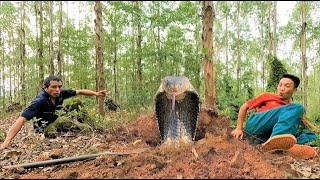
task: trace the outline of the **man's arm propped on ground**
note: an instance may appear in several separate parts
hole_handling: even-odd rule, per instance
[[[11,127],[8,132],[7,136],[4,142],[1,144],[0,149],[1,150],[2,150],[8,147],[10,144],[12,140],[21,129],[24,124],[24,123],[26,119],[27,118],[25,118],[21,116],[20,116]]]

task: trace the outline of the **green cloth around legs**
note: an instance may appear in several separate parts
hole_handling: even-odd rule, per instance
[[[301,124],[301,120],[303,115],[304,109],[302,105],[296,103],[285,105],[265,111],[261,112],[255,113],[249,117],[246,123],[244,128],[244,132],[249,138],[251,144],[260,144],[265,142],[271,137],[282,134],[290,134],[294,135],[297,139],[297,144],[304,144],[313,140],[317,138],[317,135],[313,132],[307,130],[299,131],[299,125]]]

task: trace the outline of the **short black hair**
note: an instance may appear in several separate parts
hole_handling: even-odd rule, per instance
[[[291,74],[286,73],[284,74],[283,74],[281,78],[287,78],[291,79],[294,83],[296,89],[298,87],[300,83],[300,79],[296,76]]]
[[[54,75],[51,75],[49,76],[45,79],[43,83],[46,89],[47,88],[50,86],[50,81],[56,81],[60,82],[58,81],[62,82],[60,78],[59,77]]]

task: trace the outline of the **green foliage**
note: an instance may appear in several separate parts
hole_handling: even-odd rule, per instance
[[[75,98],[70,98],[65,100],[63,104],[63,107],[64,111],[68,112],[72,111],[76,110],[75,111],[79,112],[81,108],[85,107],[84,106],[83,102],[79,99],[81,98],[79,98],[73,97]]]
[[[96,147],[91,146],[88,150],[89,152],[89,154],[95,154],[99,152],[98,148]]]
[[[78,97],[74,97],[72,98],[66,99],[63,104],[63,105],[62,109],[56,112],[57,115],[63,117],[61,116],[67,117],[70,119],[74,119],[72,120],[82,123],[91,121],[90,120],[90,119],[87,112],[88,110],[88,106],[83,103]]]
[[[320,147],[320,138],[318,134],[318,138],[317,138],[310,143],[311,146],[316,147]]]
[[[54,134],[66,132],[88,132],[92,129],[91,128],[89,125],[82,123],[79,122],[74,119],[64,116],[60,116],[57,120],[46,127],[44,133],[49,136]]]
[[[226,68],[221,62],[216,65],[216,77],[215,81],[216,85],[216,92],[217,96],[216,103],[217,107],[220,111],[220,113],[229,117],[233,121],[237,120],[238,113],[241,105],[249,99],[253,98],[255,95],[254,93],[252,79],[254,79],[254,75],[252,70],[248,70],[243,72],[243,74],[239,80],[231,76],[231,73],[226,74],[224,73]],[[240,87],[240,93],[235,85],[239,83]]]
[[[12,2],[8,1],[3,1],[0,7],[0,15],[1,19],[0,28],[3,29],[9,30],[12,24],[12,23],[16,21],[16,17],[15,15],[17,11],[17,10],[14,6]]]
[[[104,127],[103,126],[105,123],[98,122],[100,117],[96,116],[98,113],[96,112],[93,114],[91,109],[86,101],[84,102],[79,99],[80,98],[75,97],[64,100],[62,109],[56,112],[57,116],[58,114],[58,119],[47,127],[44,132],[49,135],[71,131],[72,132],[81,132],[98,131],[102,131]]]
[[[208,54],[208,48],[202,48],[202,53],[204,54]]]
[[[236,84],[236,80],[235,80],[231,77],[228,75],[223,75],[218,78],[216,78],[216,90],[217,98],[216,103],[217,107],[220,111],[220,113],[227,116],[232,120],[237,120],[237,117],[238,111],[241,105],[244,101],[244,99],[236,93],[236,87],[232,84]],[[221,68],[219,64],[219,69]]]
[[[275,89],[276,91],[280,79],[283,74],[287,72],[286,68],[284,66],[281,62],[277,57],[271,57],[268,59],[269,71],[269,75],[268,80],[267,87],[266,91],[271,92],[275,92]]]
[[[309,116],[305,118],[309,121],[308,122],[314,125],[319,129],[320,129],[320,115],[318,112],[317,115],[313,116],[314,117],[310,116]],[[317,138],[309,143],[311,144],[309,145],[316,147],[320,147],[320,132],[315,132],[317,135]],[[306,124],[301,123],[300,128],[299,126],[299,131],[307,130],[308,131],[312,131],[314,132],[314,131],[308,128]]]

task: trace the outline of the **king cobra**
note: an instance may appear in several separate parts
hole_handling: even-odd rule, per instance
[[[155,99],[155,108],[156,116],[158,127],[160,131],[161,139],[164,144],[175,142],[180,142],[182,141],[186,143],[192,142],[194,140],[200,106],[199,101],[199,96],[191,84],[188,78],[184,76],[166,76],[163,80],[156,94]]]

